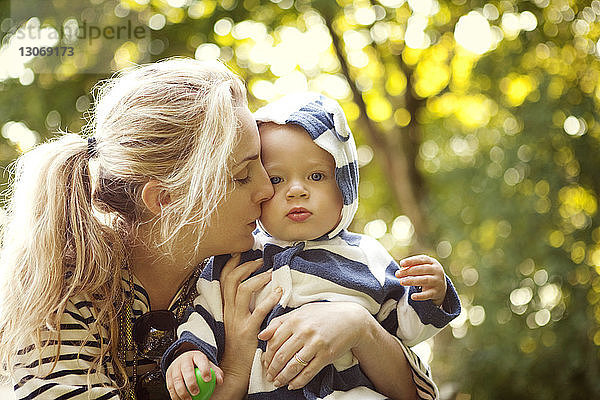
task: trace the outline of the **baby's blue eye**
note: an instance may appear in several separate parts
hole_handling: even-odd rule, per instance
[[[270,178],[271,183],[274,184],[274,185],[282,182],[282,179],[279,177],[275,176]]]
[[[311,179],[315,181],[319,181],[323,179],[324,177],[325,176],[321,173],[316,172],[311,174]]]

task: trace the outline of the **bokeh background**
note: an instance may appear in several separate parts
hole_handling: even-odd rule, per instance
[[[122,68],[171,56],[186,56],[201,59],[220,58],[247,81],[251,111],[289,92],[313,89],[341,102],[357,140],[361,170],[360,207],[352,229],[375,237],[397,258],[424,251],[440,260],[459,291],[464,311],[444,332],[416,348],[430,362],[443,399],[600,399],[600,220],[598,215],[600,124],[597,114],[600,103],[600,1],[565,0],[499,1],[455,0],[79,0],[0,2],[2,44],[0,50],[0,164],[6,168],[19,155],[62,129],[79,133],[92,106],[94,84]],[[144,37],[110,38],[110,31],[93,41],[91,27],[127,26],[143,30]],[[74,56],[24,56],[19,48],[29,46],[73,46]],[[79,38],[64,34],[69,26],[79,28]],[[0,174],[5,189],[9,173]]]

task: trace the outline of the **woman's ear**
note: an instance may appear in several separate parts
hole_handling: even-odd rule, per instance
[[[142,190],[142,199],[147,209],[154,214],[158,216],[161,212],[161,209],[170,202],[170,195],[160,183],[158,180],[152,179],[145,184]]]

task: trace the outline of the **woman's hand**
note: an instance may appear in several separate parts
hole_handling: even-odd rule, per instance
[[[262,266],[262,259],[252,261],[239,265],[240,254],[234,254],[221,271],[221,282],[226,343],[223,358],[220,365],[224,373],[224,384],[217,387],[212,398],[216,399],[220,398],[227,399],[242,398],[246,395],[252,363],[258,343],[257,334],[264,319],[280,299],[282,293],[281,289],[276,290],[258,304],[251,310],[251,305],[255,294],[265,287],[271,279],[271,272],[268,271],[249,278],[250,275]]]
[[[350,350],[359,361],[361,369],[373,383],[378,392],[394,399],[416,399],[416,388],[410,367],[400,343],[380,325],[366,309],[358,304],[346,302],[319,302],[306,304],[291,312],[276,318],[258,335],[259,339],[268,341],[263,361],[267,373],[278,386],[288,385],[291,390],[303,387],[323,368]]]
[[[272,320],[267,328],[260,332],[258,338],[267,341],[267,347],[263,357],[263,363],[267,372],[267,378],[277,386],[287,385],[292,390],[305,386],[322,368],[328,365],[348,351],[360,345],[366,334],[369,319],[373,319],[366,309],[357,304],[342,302],[320,302],[307,304],[293,311]]]

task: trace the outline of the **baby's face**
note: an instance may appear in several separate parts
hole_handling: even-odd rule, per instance
[[[274,187],[274,196],[262,204],[262,214],[260,220],[268,232],[277,239],[292,241],[315,239],[331,231],[340,222],[343,200],[335,179],[335,163],[332,155],[315,144],[307,132],[301,127],[294,125],[279,125],[272,123],[268,123],[260,125],[261,153],[264,166]]]

